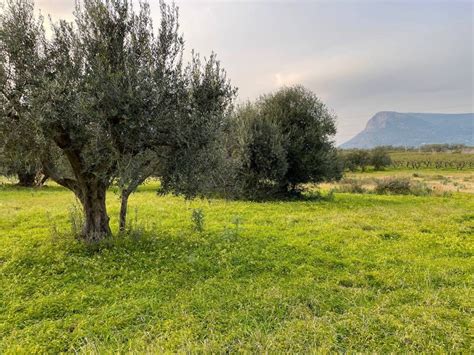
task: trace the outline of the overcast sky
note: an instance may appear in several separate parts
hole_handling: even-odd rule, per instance
[[[185,37],[187,50],[194,49],[203,55],[216,52],[234,85],[239,88],[239,100],[253,99],[264,93],[274,90],[283,85],[302,84],[314,91],[338,116],[337,143],[343,143],[364,128],[368,119],[378,111],[460,113],[474,111],[473,103],[474,89],[473,85],[474,59],[473,27],[474,7],[471,1],[448,0],[440,1],[419,0],[379,1],[372,0],[320,1],[228,1],[176,0],[180,10],[181,27]],[[36,4],[44,14],[71,19],[74,0],[37,0]],[[159,19],[158,0],[150,0],[154,18]]]

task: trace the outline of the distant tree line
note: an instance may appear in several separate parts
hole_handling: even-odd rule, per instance
[[[460,153],[465,150],[474,149],[474,147],[469,146],[464,144],[425,144],[418,147],[400,146],[396,146],[388,145],[376,147],[393,152],[395,151],[400,152],[404,151],[411,152],[434,152],[432,153],[441,152],[445,152]]]
[[[419,169],[423,168],[444,169],[454,169],[461,170],[474,167],[474,153],[461,153],[465,151],[469,152],[469,148],[465,146],[455,145],[441,145],[440,149],[445,149],[441,147],[450,147],[447,151],[438,150],[438,145],[434,148],[432,147],[428,150],[409,150],[393,149],[393,147],[383,146],[371,149],[352,149],[339,151],[339,158],[344,166],[344,170],[353,171],[365,171],[370,167],[376,170],[382,170],[389,167],[394,168],[398,168]]]
[[[348,170],[353,172],[358,170],[365,171],[371,165],[375,170],[382,170],[392,164],[392,160],[390,156],[389,152],[386,148],[382,147],[378,147],[370,150],[357,149],[345,150],[340,150],[339,155],[340,159],[343,165],[344,170]]]
[[[335,117],[315,95],[302,87],[285,88],[238,107],[234,105],[236,93],[215,55],[203,60],[195,51],[189,63],[183,61],[184,41],[179,29],[177,7],[160,2],[160,23],[154,28],[148,3],[142,1],[135,10],[129,0],[86,0],[77,3],[73,22],[61,21],[51,25],[51,39],[45,35],[43,19],[35,16],[33,0],[6,0],[0,16],[0,172],[7,175],[17,174],[21,185],[41,184],[47,178],[72,191],[82,204],[85,219],[81,239],[96,243],[111,234],[106,203],[107,189],[113,185],[117,186],[121,197],[120,230],[126,231],[128,197],[147,179],[152,176],[160,179],[162,191],[179,194],[189,198],[199,195],[218,195],[234,198],[256,198],[296,194],[304,183],[340,179],[343,168],[334,145]]]

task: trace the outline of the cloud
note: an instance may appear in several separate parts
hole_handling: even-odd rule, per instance
[[[346,140],[362,129],[369,118],[378,111],[387,110],[403,111],[460,112],[473,110],[473,5],[471,1],[439,0],[382,1],[370,0],[319,1],[223,1],[176,0],[180,10],[180,21],[186,42],[186,50],[195,49],[204,55],[216,52],[234,85],[238,86],[241,100],[251,99],[285,85],[303,84],[312,90],[337,112],[339,119],[338,143]],[[37,0],[38,6],[55,17],[72,17],[73,0]],[[151,0],[151,7],[155,22],[159,20],[158,1]]]

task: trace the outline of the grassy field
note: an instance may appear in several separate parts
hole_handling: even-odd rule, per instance
[[[389,196],[370,194],[335,193],[333,199],[259,203],[197,200],[191,201],[156,194],[156,184],[147,184],[130,198],[130,217],[135,230],[127,237],[116,237],[96,251],[77,242],[70,235],[70,219],[75,215],[74,198],[69,191],[53,186],[37,189],[21,189],[6,185],[0,188],[0,353],[77,351],[82,352],[236,352],[378,351],[472,352],[474,249],[474,199],[472,194],[454,191],[450,196]],[[118,197],[110,192],[108,207],[113,227],[117,230]],[[204,215],[204,232],[195,231],[191,220],[192,210],[201,208]]]
[[[389,169],[380,171],[369,170],[364,173],[354,173],[348,172],[344,175],[346,179],[355,179],[360,181],[365,185],[372,186],[375,180],[395,177],[400,178],[408,178],[412,180],[421,182],[432,188],[434,193],[439,194],[457,192],[465,192],[474,194],[474,170],[464,170],[446,169],[442,171],[435,169],[406,170],[400,169]],[[324,184],[322,185],[326,190],[341,184]]]

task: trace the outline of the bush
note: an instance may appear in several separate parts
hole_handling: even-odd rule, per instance
[[[354,172],[358,169],[364,171],[371,162],[371,158],[370,153],[366,150],[353,150],[343,155],[344,168]]]
[[[200,208],[196,209],[193,209],[191,217],[191,220],[193,225],[193,229],[198,232],[203,232],[204,230],[204,222],[205,220],[204,211]]]
[[[410,194],[410,179],[406,178],[388,178],[386,179],[376,180],[376,186],[374,191],[379,194]]]
[[[374,192],[378,194],[389,194],[412,195],[416,195],[418,196],[431,194],[432,189],[424,183],[412,180],[408,178],[402,178],[399,177],[395,178],[391,178],[376,180],[376,186]]]
[[[411,183],[411,187],[410,190],[412,195],[421,196],[431,195],[433,193],[433,189],[430,187],[425,183],[419,181],[415,181]],[[447,196],[449,195],[444,195]]]
[[[323,181],[341,179],[342,171],[332,137],[336,132],[335,117],[313,93],[300,86],[284,88],[273,94],[263,96],[254,104],[248,104],[238,109],[233,118],[233,128],[230,132],[229,144],[229,155],[237,160],[238,170],[237,177],[239,181],[236,185],[241,186],[243,194],[251,197],[264,191],[274,196],[280,193],[286,194],[297,192],[300,185],[306,183],[317,183]]]
[[[353,172],[359,169],[365,171],[368,166],[373,166],[375,170],[381,170],[386,167],[392,165],[392,160],[386,148],[378,147],[371,150],[357,149],[346,151],[342,151],[340,154],[342,160],[344,164],[344,168]]]
[[[338,192],[351,193],[364,193],[367,191],[366,190],[363,186],[361,181],[357,179],[342,179],[341,184],[337,189]]]
[[[392,160],[388,152],[383,148],[376,148],[371,151],[370,164],[373,165],[375,170],[381,170],[388,166],[392,165]]]

